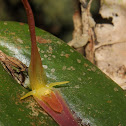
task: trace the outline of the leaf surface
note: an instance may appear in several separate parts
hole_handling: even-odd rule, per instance
[[[48,33],[38,28],[36,28],[37,41],[38,47],[40,53],[44,68],[48,78],[48,83],[58,82],[63,81],[70,81],[70,83],[66,85],[57,86],[57,90],[59,90],[64,98],[71,109],[81,122],[83,124],[89,124],[92,126],[116,126],[118,125],[125,126],[126,122],[126,94],[120,87],[104,74],[95,66],[87,60],[80,54],[75,51],[65,43],[59,39]],[[35,117],[32,114],[29,119],[28,116],[30,111],[26,106],[33,100],[30,98],[24,101],[20,101],[20,97],[22,96],[22,93],[28,91],[16,83],[8,73],[4,71],[2,67],[0,67],[0,99],[2,99],[0,103],[0,123],[5,126],[9,124],[15,126],[18,124],[19,126],[24,125],[32,125],[31,123],[38,125],[41,121],[45,126],[52,125],[58,125],[54,122],[52,124],[52,119],[48,116],[42,113]],[[29,67],[30,59],[30,38],[28,29],[28,25],[20,23],[14,22],[0,22],[0,50],[9,55],[17,58]],[[19,110],[20,107],[23,108],[23,112]],[[36,109],[40,111],[40,108]],[[39,120],[37,122],[36,118]]]

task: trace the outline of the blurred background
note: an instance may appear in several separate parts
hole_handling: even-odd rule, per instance
[[[29,2],[32,8],[34,15],[36,26],[49,32],[66,42],[70,41],[72,39],[73,25],[72,17],[74,13],[79,7],[79,0],[29,0]],[[0,0],[0,20],[3,21],[15,21],[27,23],[26,11],[25,13],[25,11],[22,3],[21,0]],[[93,17],[97,20],[99,16],[98,15],[99,6],[100,2],[99,1],[101,0],[93,0],[91,11],[93,15]]]

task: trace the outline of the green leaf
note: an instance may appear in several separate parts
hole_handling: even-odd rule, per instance
[[[20,99],[21,95],[27,92],[27,90],[25,89],[17,83],[16,82],[3,68],[1,64],[0,65],[0,126],[26,126],[39,125],[41,124],[47,126],[53,125],[56,126],[58,125],[41,109],[33,98],[31,97],[26,100],[21,101]],[[48,121],[49,120],[51,121]]]
[[[48,78],[48,83],[64,81],[70,81],[70,83],[65,85],[57,86],[58,91],[59,90],[70,107],[75,113],[79,120],[80,119],[82,124],[89,124],[92,126],[119,126],[117,125],[125,126],[126,122],[126,94],[120,87],[104,74],[95,66],[87,60],[80,54],[75,51],[65,43],[59,39],[48,33],[36,27],[36,33],[38,42],[38,46],[39,50],[42,60],[44,68]],[[20,126],[31,125],[36,124],[34,125],[38,125],[41,123],[46,126],[51,124],[52,125],[57,125],[50,117],[40,112],[43,110],[39,108],[35,102],[31,97],[25,100],[19,101],[21,96],[28,91],[15,82],[9,74],[0,66],[0,124],[4,126],[10,125],[13,126],[19,125]],[[29,67],[30,57],[30,37],[28,29],[28,25],[20,23],[14,22],[0,22],[0,50],[9,55],[17,58]],[[38,116],[34,116],[34,110],[32,107],[28,107],[32,102],[36,105],[35,109],[39,114]]]

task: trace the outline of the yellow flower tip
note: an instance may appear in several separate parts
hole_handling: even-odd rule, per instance
[[[47,85],[50,89],[51,88],[55,86],[64,84],[69,83],[69,81],[65,81],[63,82],[59,82],[51,83]]]
[[[28,97],[35,94],[35,90],[34,90],[32,91],[31,91],[26,94],[22,97],[20,98],[21,100],[26,98],[27,97]]]

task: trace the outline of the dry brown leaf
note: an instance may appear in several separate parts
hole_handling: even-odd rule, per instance
[[[126,8],[124,8],[124,5],[126,5],[126,0],[102,0],[102,5],[100,10],[100,14],[101,14],[103,18],[112,18],[112,24],[97,24],[95,30],[96,35],[98,43],[95,46],[95,60],[98,67],[116,82],[124,89],[126,89],[126,34],[126,27],[125,29],[126,23]]]

